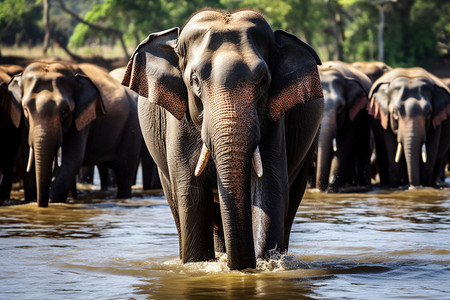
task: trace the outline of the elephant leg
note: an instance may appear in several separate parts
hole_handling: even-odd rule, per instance
[[[155,189],[159,189],[161,188],[161,184],[159,179],[156,165],[153,159],[144,144],[143,147],[141,154],[142,179],[143,185],[143,189],[146,190]]]
[[[426,148],[427,152],[427,161],[422,165],[421,176],[421,185],[426,186],[432,186],[436,184],[437,176],[435,170],[436,165],[438,169],[442,162],[437,160],[438,156],[439,145],[441,133],[442,126],[440,126],[434,130],[430,130],[427,136]]]
[[[81,168],[86,147],[88,133],[86,128],[81,131],[78,131],[73,128],[63,137],[62,154],[62,163],[61,167],[56,167],[54,174],[55,179],[51,184],[49,199],[53,202],[66,202],[69,192],[73,186],[77,174]]]
[[[0,200],[6,200],[10,198],[11,188],[12,188],[13,176],[14,159],[11,159],[3,164],[3,167],[0,167]]]
[[[356,184],[360,186],[368,186],[371,184],[370,167],[370,163],[371,155],[372,151],[370,142],[371,140],[371,134],[369,124],[367,120],[367,114],[365,114],[364,121],[360,122],[361,126],[357,126],[355,135],[352,144],[356,146]]]
[[[95,166],[91,165],[93,166],[85,166],[81,168],[77,176],[78,183],[79,182],[83,184],[93,184],[94,172],[94,170]]]
[[[397,187],[404,186],[408,184],[408,180],[407,176],[405,155],[402,154],[400,160],[397,162],[395,162],[395,158],[397,146],[397,138],[395,134],[389,130],[385,130],[384,135],[384,143],[386,146],[386,151],[388,163],[388,169],[390,182],[389,183],[391,187]]]
[[[116,176],[117,192],[117,198],[130,198],[132,194],[132,187],[134,180],[134,175],[136,171],[137,166],[133,167],[132,164],[128,164],[128,168],[122,163],[117,163],[116,161],[116,167],[114,168]]]
[[[291,228],[297,212],[299,206],[302,199],[307,186],[308,170],[309,166],[305,162],[299,173],[293,182],[290,186],[289,191],[289,206],[287,211],[287,215],[285,219],[284,228],[284,239],[283,250],[286,251],[288,250]]]
[[[115,172],[110,168],[105,165],[99,164],[101,165],[97,165],[97,166],[99,173],[100,180],[101,186],[101,190],[104,191],[115,188],[116,187],[116,183]]]
[[[254,171],[252,174],[253,204],[252,210],[254,241],[257,258],[268,258],[270,250],[284,251],[284,225],[289,199],[288,188],[289,190],[287,159],[287,155],[284,149],[286,144],[285,129],[285,120],[281,119],[269,128],[265,135],[263,136],[259,145],[261,153],[261,158],[263,165],[263,176],[258,179]]]
[[[213,205],[214,203],[212,188],[207,183],[193,182],[187,185],[176,181],[172,181],[172,191],[176,185],[175,195],[178,209],[180,225],[181,241],[181,258],[183,263],[190,262],[205,261],[215,259],[213,231],[214,217]]]
[[[136,134],[129,133],[124,136],[119,146],[114,163],[114,169],[116,177],[117,191],[117,198],[130,198],[132,193],[132,186],[134,183],[140,158],[140,154],[142,145],[142,140],[141,133],[137,132],[133,132]],[[131,125],[129,123],[126,128],[137,128],[138,124]]]
[[[220,208],[219,201],[217,193],[215,193],[214,196],[214,248],[216,252],[226,253],[226,250],[224,233],[222,221]]]
[[[179,255],[180,259],[182,257],[182,253],[181,251],[182,247],[181,240],[181,235],[180,220],[179,216],[177,203],[175,202],[174,195],[172,191],[170,181],[166,175],[160,170],[158,170],[159,174],[159,176],[165,197],[171,210],[176,227],[179,239]]]
[[[337,137],[337,151],[334,156],[331,163],[331,169],[329,183],[329,192],[339,192],[346,184],[348,179],[348,175],[353,173],[349,169],[354,167],[354,163],[351,162],[351,156],[352,154],[351,149],[353,134],[351,130],[347,131]]]
[[[389,173],[389,164],[383,130],[380,124],[380,120],[370,120],[372,129],[375,147],[376,161],[377,169],[379,177],[380,183],[383,186],[387,186],[390,184]]]

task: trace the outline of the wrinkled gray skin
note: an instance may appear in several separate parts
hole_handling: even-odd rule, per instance
[[[78,170],[82,165],[103,164],[115,170],[118,185],[117,196],[121,198],[131,197],[131,188],[138,163],[141,140],[141,134],[137,116],[136,100],[130,97],[126,89],[101,68],[88,64],[72,65],[59,61],[38,61],[27,66],[21,75],[15,77],[8,86],[12,107],[11,117],[17,127],[23,116],[28,129],[28,144],[32,154],[29,159],[30,172],[35,165],[38,207],[47,207],[49,202],[65,202]]]
[[[141,156],[141,160],[140,160],[142,172],[142,184],[144,190],[158,189],[162,188],[158,173],[157,167],[146,146],[145,143],[142,143]],[[111,71],[109,74],[120,82],[121,82],[124,74],[126,70],[126,67],[120,67]],[[130,90],[133,96],[137,101],[138,96],[135,92]]]
[[[367,187],[370,183],[370,174],[369,170],[371,153],[369,120],[366,108],[368,101],[367,96],[370,90],[371,84],[370,79],[363,73],[343,62],[337,61],[328,61],[319,67],[320,76],[325,102],[324,114],[321,123],[316,168],[316,187],[322,191],[338,192],[349,186]]]
[[[380,181],[389,183],[393,187],[408,185],[413,186],[433,186],[436,182],[442,160],[450,145],[450,120],[448,116],[450,112],[450,92],[447,86],[439,79],[421,68],[397,68],[386,73],[373,84],[370,95],[371,99],[369,113],[375,118],[374,136],[379,144],[376,151],[383,151],[382,156],[377,152],[377,157],[387,157],[386,161],[379,160],[379,169],[388,170],[385,178],[381,178],[385,174],[380,173]]]
[[[281,251],[287,250],[291,225],[306,186],[308,159],[311,155],[323,110],[323,101],[317,69],[318,58],[311,48],[290,34],[279,31],[274,32],[260,14],[252,11],[242,11],[231,14],[219,11],[203,11],[193,16],[180,33],[178,28],[150,35],[136,50],[129,64],[123,83],[139,93],[139,116],[145,143],[158,166],[165,195],[171,208],[179,235],[180,255],[183,262],[201,261],[215,259],[215,251],[227,251],[228,265],[231,269],[255,268],[257,257],[265,257],[272,248]],[[251,162],[258,145],[261,155],[263,177],[259,178]],[[203,144],[209,151],[209,159],[203,171],[196,169]]]

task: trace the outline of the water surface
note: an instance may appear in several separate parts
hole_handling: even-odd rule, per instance
[[[35,203],[0,207],[0,299],[229,299],[233,298],[308,299],[450,299],[450,189],[426,189],[346,194],[326,194],[308,190],[296,215],[291,235],[289,252],[282,256],[276,255],[268,262],[259,261],[257,269],[244,272],[229,271],[226,265],[226,256],[218,254],[218,261],[182,265],[178,258],[178,238],[170,210],[163,196],[136,192],[132,200],[98,199],[95,193],[86,195],[76,202],[68,204],[51,204],[49,208],[38,208]]]

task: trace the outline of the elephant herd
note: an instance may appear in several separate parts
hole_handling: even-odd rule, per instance
[[[214,259],[216,251],[227,252],[230,269],[255,268],[257,258],[266,258],[273,249],[282,252],[288,248],[290,230],[299,205],[308,184],[323,191],[338,192],[350,187],[369,187],[376,169],[381,184],[387,186],[434,186],[441,180],[450,147],[450,90],[442,81],[421,68],[393,69],[380,62],[361,62],[350,64],[338,61],[321,62],[314,49],[290,33],[272,29],[262,14],[247,9],[232,13],[215,10],[204,10],[193,15],[182,29],[174,28],[151,34],[137,46],[126,68],[110,73],[95,65],[42,60],[8,72],[5,66],[0,67],[1,91],[1,139],[3,144],[0,155],[1,200],[9,197],[17,153],[27,199],[35,199],[43,208],[50,202],[65,201],[74,185],[75,176],[83,166],[97,165],[105,182],[109,169],[114,173],[118,199],[130,197],[138,166],[148,150],[158,169],[159,180],[173,215],[179,238],[180,257],[184,263]]]
[[[373,176],[380,186],[389,188],[427,186],[439,186],[444,184],[446,167],[450,146],[450,95],[448,79],[440,79],[421,68],[392,68],[381,62],[358,62],[351,64],[330,60],[319,67],[322,88],[324,93],[325,105],[318,145],[317,158],[311,184],[323,191],[339,192],[358,187],[370,188]]]
[[[119,79],[105,70],[92,64],[76,64],[59,60],[37,60],[24,67],[12,65],[4,65],[0,67],[1,83],[1,139],[3,143],[1,150],[1,201],[10,198],[11,186],[16,176],[22,177],[26,201],[37,201],[38,206],[45,207],[49,202],[65,202],[70,191],[76,197],[75,177],[83,165],[98,165],[101,175],[109,170],[114,170],[114,183],[117,187],[117,198],[131,197],[131,188],[134,183],[138,165],[142,158],[150,155],[144,152],[142,135],[137,116],[137,95],[127,88],[121,85]]]

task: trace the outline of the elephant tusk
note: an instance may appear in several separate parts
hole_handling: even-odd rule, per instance
[[[397,148],[395,156],[395,162],[398,163],[401,157],[402,151],[402,145],[399,141]]]
[[[336,152],[337,152],[337,142],[335,136],[332,141],[333,151]]]
[[[210,154],[210,150],[207,148],[205,144],[203,144],[200,156],[196,167],[194,175],[197,177],[202,173],[206,166],[208,162]]]
[[[427,162],[427,156],[426,145],[424,144],[423,143],[421,152],[422,156],[422,160],[424,164],[425,163]]]
[[[26,172],[29,173],[31,169],[33,162],[34,156],[33,152],[33,148],[31,147],[30,146],[29,155],[27,166]]]
[[[57,163],[58,167],[61,167],[62,161],[62,146],[60,146],[57,153]]]
[[[260,178],[263,176],[263,169],[260,152],[259,147],[258,145],[253,155],[253,161],[252,159],[254,169],[259,179]]]

